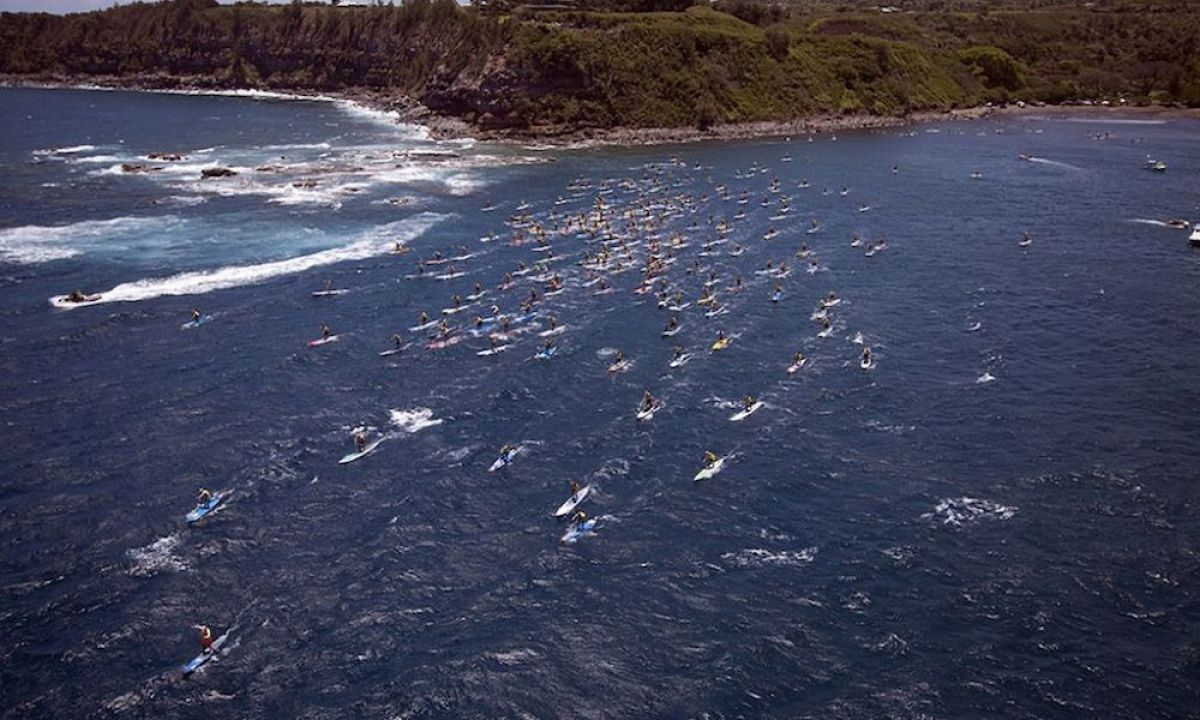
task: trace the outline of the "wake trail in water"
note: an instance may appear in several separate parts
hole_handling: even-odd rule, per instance
[[[276,277],[303,272],[314,268],[343,262],[361,260],[390,252],[397,243],[405,244],[419,236],[449,216],[432,213],[423,213],[414,217],[373,228],[360,239],[352,244],[288,259],[252,265],[230,266],[213,270],[187,272],[164,278],[149,278],[121,284],[102,294],[98,303],[140,301],[167,295],[174,296],[202,294],[218,290],[260,283]]]
[[[1029,162],[1049,165],[1073,170],[1083,172],[1083,168],[1063,162],[1035,156],[1030,156],[1028,159]]]

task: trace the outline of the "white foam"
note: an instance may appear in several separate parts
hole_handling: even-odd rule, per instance
[[[32,153],[36,156],[51,156],[75,154],[85,152],[89,152],[97,148],[93,145],[79,145],[62,148],[51,148],[36,150]]]
[[[423,126],[401,122],[400,113],[395,111],[375,109],[351,100],[343,99],[336,99],[333,103],[341,110],[350,115],[386,126],[404,133],[416,140],[426,141],[430,140],[429,129]]]
[[[148,228],[161,226],[178,220],[175,216],[156,217],[121,217],[99,221],[93,220],[58,226],[46,226],[30,225],[0,230],[0,259],[25,264],[33,264],[75,256],[81,252],[79,245],[109,239]]]
[[[420,430],[442,424],[444,419],[434,419],[432,409],[420,407],[409,410],[390,410],[392,423],[400,427],[409,433],[415,433]]]
[[[735,552],[725,553],[721,556],[723,560],[737,567],[796,566],[806,565],[812,562],[817,552],[817,547],[810,547],[795,551],[771,551],[760,548],[750,548]]]
[[[127,162],[132,159],[114,155],[88,155],[71,158],[69,162],[76,163],[114,163]]]
[[[991,501],[973,498],[964,496],[960,498],[952,498],[942,499],[932,512],[924,514],[922,518],[940,520],[942,524],[958,527],[969,524],[973,524],[985,519],[1004,520],[1012,518],[1016,512],[1016,508],[1007,506]]]
[[[404,244],[419,236],[449,216],[430,213],[423,213],[413,217],[373,228],[351,244],[283,260],[251,265],[229,266],[212,270],[187,272],[168,277],[144,279],[119,285],[103,294],[99,303],[140,301],[165,296],[195,295],[235,287],[260,283],[276,277],[303,272],[313,268],[343,262],[361,260],[390,252],[396,243]]]
[[[151,576],[163,571],[183,571],[188,569],[187,564],[173,553],[180,543],[180,538],[176,533],[159,539],[143,547],[129,550],[127,554],[134,564],[130,569],[130,574],[137,576]]]

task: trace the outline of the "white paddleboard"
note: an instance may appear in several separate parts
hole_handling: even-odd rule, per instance
[[[730,420],[736,422],[740,421],[748,417],[759,409],[763,405],[762,401],[757,401],[748,408],[742,410],[730,416]]]
[[[650,407],[646,409],[639,409],[636,414],[637,421],[650,421],[654,416],[664,405],[663,401],[660,399],[654,401]]]
[[[711,465],[704,468],[695,474],[694,479],[697,482],[712,478],[722,470],[727,457],[721,457]]]
[[[347,464],[355,461],[371,453],[384,441],[385,437],[378,437],[367,444],[362,451],[353,452],[344,456],[339,460],[339,464]]]
[[[591,489],[591,485],[586,485],[581,488],[569,498],[555,511],[554,516],[559,517],[564,516],[572,512],[588,495]]]
[[[691,353],[685,353],[669,362],[669,367],[674,368],[682,367],[684,365],[691,359],[692,355]]]
[[[487,472],[493,472],[506,466],[511,463],[523,448],[521,446],[517,446],[505,455],[502,455],[495,460],[489,468]]]
[[[340,335],[330,335],[332,336],[308,341],[308,346],[314,347],[336,342],[339,340]]]

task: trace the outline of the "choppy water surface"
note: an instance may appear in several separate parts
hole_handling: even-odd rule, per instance
[[[1025,118],[785,141],[566,151],[445,143],[335,103],[73,91],[2,90],[0,173],[0,477],[0,682],[4,717],[813,717],[1190,717],[1200,710],[1196,498],[1200,257],[1166,219],[1200,219],[1200,127],[1193,121]],[[593,487],[581,507],[597,520],[593,533],[561,545],[565,524],[552,516],[574,479]],[[427,351],[434,329],[412,331],[423,311],[435,318],[478,283],[488,294],[448,319],[458,344]],[[533,288],[539,300],[489,358],[487,329],[471,334],[474,316],[516,315]],[[187,680],[178,667],[197,653],[197,622],[229,635],[219,657]],[[200,485],[234,493],[212,518],[190,529],[183,520]],[[369,457],[341,466],[355,427],[387,438]],[[56,310],[48,299],[74,289],[103,294],[97,305]],[[551,312],[566,326],[550,360],[535,360]],[[695,484],[705,449],[730,456],[717,476]],[[633,417],[645,388],[665,403],[650,421]],[[506,469],[486,471],[504,442],[524,448]],[[765,402],[749,419],[729,421],[746,393]],[[818,302],[832,291],[841,299],[822,333]],[[710,276],[723,315],[697,303]],[[650,256],[669,264],[638,294]],[[658,306],[661,287],[689,304],[677,312]],[[308,348],[323,322],[339,342]],[[1166,174],[1142,170],[1147,156],[1168,162]],[[181,330],[194,306],[212,319]],[[734,341],[724,352],[709,350],[722,330]],[[232,168],[234,177],[200,179],[212,167]],[[694,357],[670,369],[675,344]],[[328,281],[345,294],[314,299]],[[630,368],[607,373],[620,349]],[[683,329],[660,336],[672,313]],[[785,372],[798,350],[808,363]]]

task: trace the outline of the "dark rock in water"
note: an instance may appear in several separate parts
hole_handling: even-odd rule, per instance
[[[125,163],[120,166],[123,173],[143,173],[160,171],[163,168],[138,164],[133,164]]]
[[[315,188],[318,184],[317,180],[311,179],[306,179],[292,182],[292,186],[296,188],[310,189]]]
[[[175,153],[167,153],[155,152],[148,154],[147,157],[151,160],[172,162],[176,162],[184,160],[185,156]]]
[[[202,179],[218,178],[236,176],[236,172],[227,168],[218,167],[214,168],[209,168],[201,170]]]

